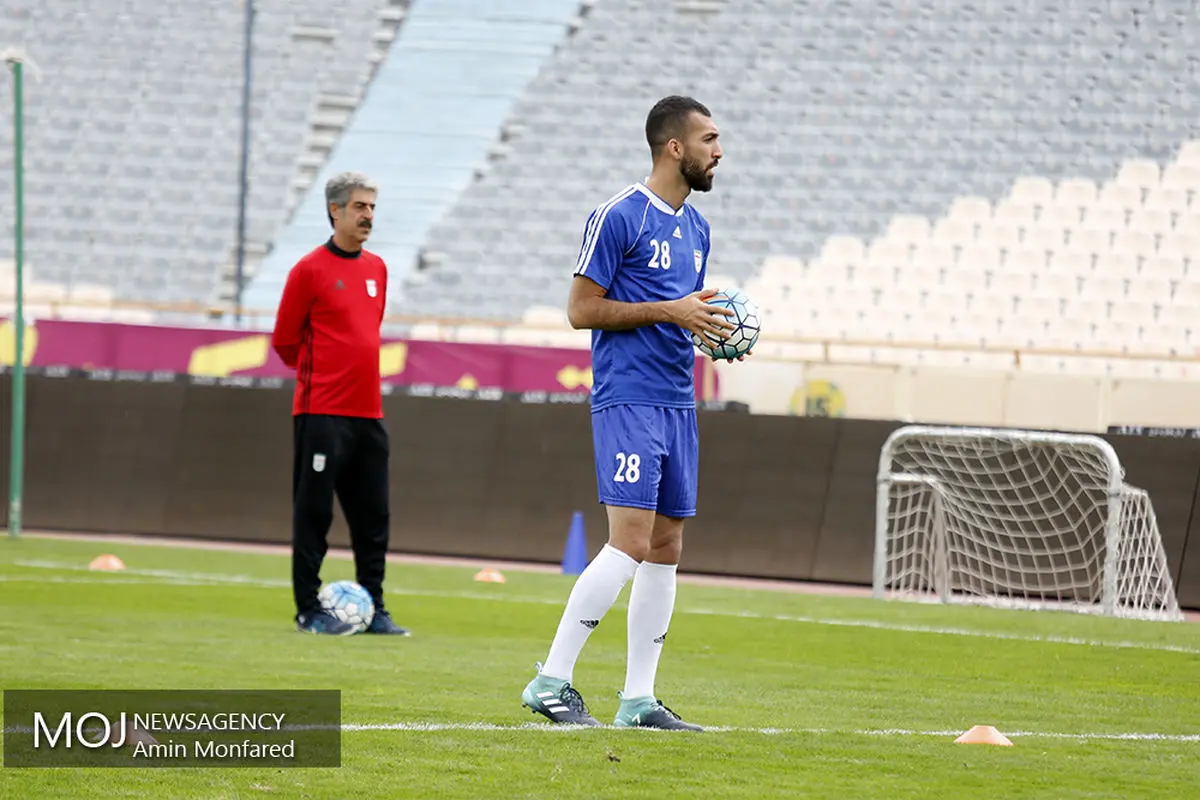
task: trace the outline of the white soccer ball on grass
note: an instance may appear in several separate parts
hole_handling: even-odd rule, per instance
[[[342,580],[324,585],[318,594],[318,599],[323,609],[341,621],[353,625],[357,634],[365,631],[372,621],[375,609],[372,597],[361,585],[353,581]]]

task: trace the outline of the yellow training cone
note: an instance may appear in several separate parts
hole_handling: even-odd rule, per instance
[[[484,568],[474,576],[474,580],[478,582],[505,583],[505,578],[499,570],[492,568]]]
[[[99,571],[117,571],[124,570],[125,566],[121,559],[114,555],[108,554],[104,554],[97,557],[90,562],[89,569]]]
[[[1008,746],[1012,746],[1013,743],[993,726],[975,725],[956,739],[954,743],[981,744]]]

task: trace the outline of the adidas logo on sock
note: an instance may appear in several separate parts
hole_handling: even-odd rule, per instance
[[[599,620],[588,620],[580,620],[581,624],[589,629],[594,629],[599,625]]]
[[[653,641],[658,644],[663,644],[667,636],[666,632],[660,636],[655,638]]]

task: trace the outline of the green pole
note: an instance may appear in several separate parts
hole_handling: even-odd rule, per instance
[[[14,96],[14,170],[15,206],[15,270],[16,286],[14,319],[15,345],[13,362],[9,508],[8,523],[10,536],[18,538],[21,534],[23,483],[25,396],[23,283],[23,143],[23,77],[21,60],[13,59]]]

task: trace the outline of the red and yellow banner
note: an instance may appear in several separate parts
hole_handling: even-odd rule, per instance
[[[167,372],[212,377],[294,378],[294,372],[286,367],[272,350],[268,333],[196,328],[132,325],[44,319],[27,328],[23,347],[26,366],[142,372]],[[589,393],[592,383],[590,352],[584,349],[386,339],[381,347],[380,362],[383,383],[395,386],[424,385],[470,389],[493,388],[509,392]],[[718,400],[715,374],[704,357],[697,357],[697,398]],[[0,323],[0,364],[12,365],[14,357],[15,331],[10,319]]]

